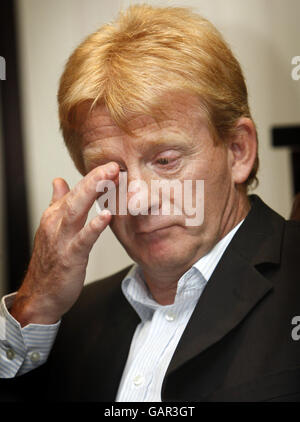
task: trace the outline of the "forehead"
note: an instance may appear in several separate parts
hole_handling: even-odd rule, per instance
[[[200,111],[199,102],[193,97],[189,96],[167,95],[161,103],[160,107],[163,112],[159,115],[154,116],[138,114],[128,114],[128,118],[126,122],[126,127],[133,135],[136,144],[140,140],[145,143],[145,135],[150,140],[160,142],[158,135],[162,135],[166,136],[167,134],[178,135],[186,134],[187,136],[192,135],[193,130],[198,130],[205,125],[205,120]],[[79,132],[82,142],[83,149],[90,147],[93,143],[97,142],[97,144],[122,137],[128,137],[128,132],[119,127],[112,118],[105,105],[97,105],[82,122]]]

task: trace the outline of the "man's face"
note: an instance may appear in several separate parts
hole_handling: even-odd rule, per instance
[[[168,104],[165,109],[165,115],[158,122],[149,116],[134,116],[128,120],[128,127],[135,136],[128,135],[114,123],[104,106],[97,106],[81,128],[83,154],[87,172],[100,165],[113,161],[118,163],[122,171],[127,171],[127,183],[137,180],[143,180],[149,188],[149,211],[147,215],[113,215],[110,227],[133,260],[141,265],[146,272],[165,271],[180,269],[185,270],[211,249],[223,235],[229,216],[228,205],[232,196],[233,186],[229,156],[226,145],[215,145],[195,97],[173,95],[168,98]],[[179,181],[183,185],[185,180],[204,180],[204,220],[200,226],[186,226],[186,215],[177,215],[173,212],[169,215],[152,215],[150,208],[156,204],[151,203],[151,180]],[[135,193],[128,193],[127,200]],[[157,205],[161,210],[162,202]],[[192,195],[196,195],[195,188]],[[195,196],[192,203],[196,203]]]

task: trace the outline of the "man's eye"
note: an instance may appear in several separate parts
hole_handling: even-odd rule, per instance
[[[170,172],[175,170],[176,168],[177,170],[180,163],[180,161],[179,156],[175,156],[174,155],[170,156],[166,156],[158,158],[154,160],[154,165],[158,166],[157,167],[157,169],[159,169],[163,171],[168,171]]]
[[[156,160],[157,163],[163,165],[169,164],[169,159],[167,158],[160,158]]]

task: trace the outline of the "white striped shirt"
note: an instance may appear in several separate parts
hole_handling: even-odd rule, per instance
[[[151,297],[142,277],[142,270],[135,264],[122,282],[122,290],[127,299],[141,318],[141,322],[137,327],[133,338],[116,399],[116,401],[161,401],[161,389],[163,380],[169,364],[179,341],[199,298],[221,257],[238,229],[244,220],[243,220],[214,246],[212,250],[193,265],[179,280],[174,303],[170,305],[160,305]],[[60,323],[50,325],[30,324],[22,328],[19,322],[15,320],[9,312],[9,310],[16,294],[14,293],[3,297],[0,303],[0,378],[11,378],[25,373],[44,363],[47,359],[55,339]]]
[[[3,297],[0,304],[0,378],[11,378],[25,373],[44,363],[47,359],[50,352],[56,336],[60,322],[51,325],[29,324],[22,328],[19,322],[13,318],[8,311],[17,293],[14,293]]]

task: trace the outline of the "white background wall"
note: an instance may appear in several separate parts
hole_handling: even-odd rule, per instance
[[[299,123],[300,82],[291,79],[291,58],[300,54],[300,27],[299,23],[300,9],[300,0],[193,0],[189,1],[150,1],[146,2],[155,5],[169,5],[190,6],[213,22],[221,31],[229,42],[240,61],[244,70],[249,88],[251,109],[259,131],[259,147],[261,166],[259,174],[260,184],[256,191],[267,203],[287,218],[291,208],[292,195],[291,172],[288,150],[275,150],[271,148],[270,127],[275,124]],[[75,169],[66,151],[58,126],[56,96],[59,78],[67,58],[82,39],[104,23],[111,20],[116,16],[120,6],[124,7],[137,1],[103,0],[18,0],[19,40],[21,49],[22,79],[22,86],[26,148],[26,163],[28,182],[32,237],[37,229],[42,212],[47,208],[51,195],[51,180],[56,177],[64,177],[72,187],[80,179],[80,175]],[[91,253],[86,282],[111,274],[132,262],[108,228],[98,241]]]

